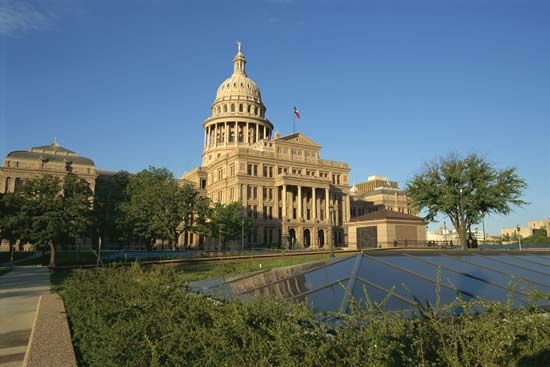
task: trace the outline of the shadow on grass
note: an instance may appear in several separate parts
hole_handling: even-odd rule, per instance
[[[533,355],[527,356],[522,357],[517,363],[517,367],[543,367],[550,366],[550,348],[541,351]]]

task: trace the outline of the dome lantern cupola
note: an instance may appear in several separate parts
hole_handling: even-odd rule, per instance
[[[221,156],[222,152],[242,147],[248,147],[262,140],[269,140],[274,126],[265,116],[266,108],[262,101],[261,93],[255,82],[247,76],[245,68],[246,60],[241,47],[241,43],[237,41],[237,52],[233,59],[233,72],[230,77],[224,80],[218,88],[215,99],[211,107],[211,116],[205,120],[203,124],[205,133],[204,138],[203,164],[207,165]]]
[[[238,46],[238,50],[233,60],[234,66],[234,74],[241,73],[239,74],[243,74],[246,76],[245,66],[246,62],[246,57],[245,59],[244,55],[241,50],[241,44],[238,40],[237,42]]]

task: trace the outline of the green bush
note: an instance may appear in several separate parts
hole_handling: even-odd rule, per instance
[[[534,309],[511,310],[505,305],[485,303],[486,313],[467,312],[453,317],[444,317],[432,310],[424,310],[421,317],[405,318],[398,314],[383,312],[373,305],[366,312],[357,307],[336,326],[324,323],[302,304],[291,304],[275,299],[258,299],[248,303],[217,301],[185,291],[177,271],[158,267],[146,271],[137,266],[129,268],[111,268],[100,271],[76,271],[65,280],[61,291],[66,306],[80,366],[323,366],[550,366],[550,318],[536,313]]]

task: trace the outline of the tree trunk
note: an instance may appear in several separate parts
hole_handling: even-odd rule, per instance
[[[50,242],[49,246],[50,248],[50,256],[49,267],[55,267],[56,263],[56,248],[54,243]]]

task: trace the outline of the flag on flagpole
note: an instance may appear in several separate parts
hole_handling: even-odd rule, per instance
[[[300,119],[301,117],[300,113],[296,106],[294,106],[294,113],[297,118]]]

